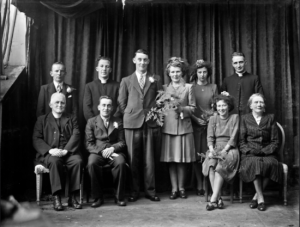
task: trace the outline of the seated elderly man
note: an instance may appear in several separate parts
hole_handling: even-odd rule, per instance
[[[95,199],[91,206],[95,208],[101,206],[103,203],[103,192],[102,188],[103,184],[102,173],[102,166],[109,164],[112,168],[113,181],[115,193],[115,202],[120,206],[126,206],[124,199],[125,186],[126,168],[125,156],[124,152],[126,147],[123,125],[120,119],[112,116],[113,108],[113,99],[107,96],[101,96],[99,100],[98,110],[101,111],[99,115],[88,120],[85,131],[86,147],[90,153],[87,166],[89,174],[91,178],[91,187],[92,197]]]
[[[65,113],[66,98],[63,93],[53,93],[49,105],[52,110],[51,112],[38,118],[34,128],[33,137],[33,145],[37,153],[36,160],[49,169],[51,189],[54,200],[53,202],[54,210],[59,211],[63,210],[61,202],[61,197],[60,195],[65,184],[64,182],[65,176],[64,165],[66,166],[68,171],[70,195],[67,205],[79,210],[83,207],[76,201],[75,194],[80,188],[80,181],[82,166],[82,159],[80,153],[80,133],[76,118],[76,116]]]

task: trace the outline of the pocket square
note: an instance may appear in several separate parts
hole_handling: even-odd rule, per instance
[[[71,95],[69,96],[67,97],[70,98],[73,96]]]

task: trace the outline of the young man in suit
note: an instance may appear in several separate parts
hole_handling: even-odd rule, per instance
[[[76,209],[80,209],[83,207],[76,201],[75,194],[80,188],[80,180],[83,163],[80,154],[80,134],[78,124],[75,116],[65,113],[66,99],[65,95],[62,93],[54,93],[51,97],[49,105],[52,111],[39,117],[38,118],[34,128],[33,137],[33,146],[37,152],[36,161],[42,164],[49,169],[51,189],[54,199],[53,204],[54,210],[59,211],[63,210],[61,202],[61,192],[65,185],[64,181],[65,177],[64,165],[68,168],[69,186],[71,195],[68,201],[68,205]]]
[[[155,184],[154,148],[155,145],[159,143],[160,129],[158,125],[153,121],[145,121],[146,116],[150,109],[156,105],[155,99],[158,93],[158,90],[162,90],[161,80],[159,76],[147,72],[147,68],[150,61],[148,51],[141,49],[137,50],[133,59],[136,70],[133,74],[122,79],[120,87],[118,101],[121,112],[124,114],[124,121],[125,137],[127,146],[132,179],[131,189],[132,191],[128,201],[133,202],[139,198],[140,175],[144,174],[145,197],[153,201],[160,201],[160,198],[156,195]],[[142,165],[143,171],[145,173],[140,173],[140,165]]]
[[[258,76],[251,74],[247,72],[245,67],[247,63],[245,59],[245,55],[240,52],[234,52],[232,55],[232,65],[234,69],[235,73],[230,76],[225,78],[222,85],[221,92],[225,91],[235,98],[235,107],[232,113],[236,113],[241,115],[251,112],[247,105],[248,100],[251,95],[255,93],[259,93],[263,94],[263,89]]]
[[[49,106],[50,98],[51,100],[51,95],[56,92],[60,92],[64,94],[66,97],[65,108],[65,112],[77,116],[78,105],[76,99],[76,93],[74,88],[70,85],[65,83],[64,80],[66,74],[66,70],[65,65],[61,62],[55,62],[52,66],[50,73],[51,77],[53,77],[53,82],[50,83],[45,85],[42,85],[39,94],[38,98],[37,111],[36,113],[37,117],[44,115],[50,112],[51,110]]]
[[[96,70],[98,73],[98,78],[95,80],[85,85],[85,89],[83,101],[83,111],[85,119],[87,120],[98,115],[98,108],[99,100],[100,96],[104,96],[105,95],[111,97],[113,101],[113,107],[117,107],[117,101],[119,89],[119,82],[112,80],[109,76],[112,70],[111,67],[111,59],[103,56],[99,56],[97,60],[97,65]],[[112,114],[116,117],[121,117],[120,113],[117,108],[115,108]]]
[[[123,125],[120,119],[112,116],[113,108],[113,99],[107,96],[101,96],[99,102],[98,109],[101,113],[97,116],[89,119],[87,123],[85,131],[86,139],[86,148],[90,153],[87,166],[91,181],[91,185],[92,197],[95,199],[91,206],[95,208],[101,206],[103,203],[103,191],[102,166],[109,164],[112,168],[112,174],[114,179],[115,201],[119,206],[126,206],[126,202],[124,201],[125,185],[126,169],[125,154],[124,154],[126,146]]]

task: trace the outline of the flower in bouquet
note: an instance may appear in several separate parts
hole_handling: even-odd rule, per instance
[[[201,115],[201,119],[203,119],[207,124],[208,122],[210,117],[214,115],[214,111],[213,108],[212,108],[208,110],[206,110],[202,108],[199,106],[198,106],[200,109],[202,113]]]

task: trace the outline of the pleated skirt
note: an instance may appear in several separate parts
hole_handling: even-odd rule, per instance
[[[241,162],[241,166],[239,171],[240,177],[244,182],[250,182],[254,181],[257,176],[266,177],[264,178],[269,178],[274,181],[280,183],[282,183],[283,171],[283,167],[281,163],[274,157],[276,156],[266,156],[262,157],[258,156],[243,156]]]
[[[171,135],[163,133],[162,136],[162,147],[160,161],[163,162],[169,162],[186,163],[195,162],[196,160],[194,141],[193,133],[190,133],[182,135]]]

